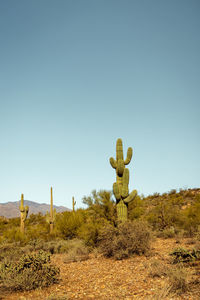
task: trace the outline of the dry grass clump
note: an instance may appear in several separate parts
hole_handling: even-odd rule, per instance
[[[153,259],[150,262],[149,266],[148,264],[149,274],[149,275],[154,278],[155,277],[162,277],[167,276],[169,268],[166,264],[161,261],[157,259]]]
[[[174,298],[175,294],[171,292],[171,287],[167,284],[165,284],[162,289],[158,289],[155,293],[154,295],[148,297],[147,300],[159,300],[168,299],[167,297],[171,296],[170,297],[170,299],[174,299],[173,296]]]
[[[188,289],[188,269],[185,268],[181,265],[177,265],[177,266],[168,270],[168,281],[170,288],[170,292],[174,292],[177,294],[181,294],[187,291]]]
[[[130,257],[131,255],[136,254],[140,255],[148,252],[150,248],[151,232],[148,226],[145,222],[139,221],[130,222],[132,221],[127,221],[122,223],[116,228],[110,225],[108,225],[101,230],[99,236],[99,248],[101,253],[106,257],[113,257],[118,260]]]
[[[154,261],[151,267],[152,267],[149,274],[154,277],[157,276],[159,277],[166,276],[167,280],[165,285],[162,288],[155,291],[155,294],[149,297],[148,300],[159,300],[168,299],[168,297],[173,300],[176,295],[180,295],[188,291],[189,287],[188,274],[188,270],[181,265],[176,266],[172,268],[164,267],[158,262],[155,265]]]
[[[87,260],[89,257],[89,249],[82,240],[77,239],[73,239],[68,241],[68,250],[65,252],[67,252],[64,257],[63,261],[66,263],[80,261]]]

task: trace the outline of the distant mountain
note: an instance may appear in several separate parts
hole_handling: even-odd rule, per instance
[[[0,216],[6,217],[7,218],[11,218],[20,217],[20,213],[19,209],[20,201],[17,201],[13,202],[9,202],[1,204],[0,205]],[[42,213],[43,215],[47,212],[45,211],[50,211],[50,205],[44,203],[42,204],[32,201],[24,200],[24,206],[28,205],[29,207],[29,215],[32,214]],[[56,208],[56,211],[59,212],[68,211],[72,211],[66,207],[62,206],[55,206],[54,204],[54,208]]]

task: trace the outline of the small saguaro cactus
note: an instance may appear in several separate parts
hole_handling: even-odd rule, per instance
[[[27,218],[29,210],[29,207],[27,206],[24,207],[24,196],[25,195],[21,194],[21,201],[19,209],[20,209],[20,219],[21,217],[20,230],[22,234],[24,234],[25,226],[25,221]]]
[[[46,217],[47,224],[48,222],[50,225],[50,234],[54,233],[53,232],[53,227],[55,219],[56,213],[56,209],[53,209],[53,190],[51,186],[51,195],[50,210],[50,214],[47,210]]]
[[[75,209],[76,202],[73,196],[72,198],[72,203],[73,211],[74,213]]]
[[[116,145],[116,161],[115,159],[111,157],[110,159],[110,163],[112,167],[116,170],[116,181],[113,185],[113,192],[116,199],[117,211],[117,215],[118,221],[126,221],[127,219],[127,209],[128,203],[129,203],[135,198],[137,194],[137,190],[133,190],[129,195],[128,183],[129,185],[129,170],[124,166],[129,164],[131,160],[132,156],[132,149],[130,146],[127,151],[127,156],[125,160],[124,161],[123,154],[123,149],[122,140],[118,138]]]

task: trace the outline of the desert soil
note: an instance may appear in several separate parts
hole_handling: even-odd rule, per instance
[[[190,248],[194,245],[188,245],[188,240],[184,240],[178,245],[174,239],[156,239],[148,256],[135,256],[126,260],[116,261],[112,259],[108,259],[92,254],[88,260],[77,262],[65,263],[65,254],[59,254],[53,255],[51,261],[60,268],[60,280],[58,284],[55,284],[47,288],[26,292],[11,293],[7,292],[1,295],[0,299],[7,300],[23,300],[36,299],[34,300],[79,299],[85,300],[94,299],[123,299],[127,300],[136,299],[145,299],[149,300],[164,299],[175,299],[200,300],[200,262],[193,266],[188,267],[189,278],[191,283],[187,292],[181,295],[170,295],[166,296],[168,284],[166,277],[156,277],[152,278],[149,274],[149,266],[152,259],[157,259],[171,267],[169,253],[175,248],[182,246],[186,248]]]

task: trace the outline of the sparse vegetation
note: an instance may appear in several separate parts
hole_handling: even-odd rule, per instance
[[[62,264],[67,266],[72,262],[80,263],[92,257],[96,259],[103,259],[102,255],[107,258],[113,258],[117,260],[127,259],[134,255],[149,254],[143,258],[147,260],[147,277],[166,282],[166,286],[159,287],[152,299],[164,299],[162,295],[172,296],[176,294],[187,293],[192,288],[199,287],[200,283],[198,280],[200,255],[200,217],[199,212],[200,190],[182,190],[178,192],[174,190],[162,195],[156,194],[146,197],[137,195],[128,208],[129,221],[118,223],[115,203],[112,197],[112,193],[108,191],[93,191],[90,196],[82,198],[86,208],[80,209],[69,212],[57,213],[55,220],[53,234],[49,234],[49,225],[42,214],[31,215],[26,219],[25,234],[20,231],[20,218],[6,219],[0,217],[0,289],[9,291],[28,290],[50,285],[58,280],[58,270],[46,257],[46,262],[39,256],[48,257],[54,255],[61,256]],[[154,240],[169,241],[173,244],[167,259],[161,259],[159,251],[156,257],[154,251],[150,248],[152,237],[154,235]],[[47,299],[67,299],[66,295],[53,294]],[[191,270],[197,270],[192,273],[196,281],[192,286]],[[30,267],[25,266],[26,260],[30,261]],[[180,248],[175,248],[177,243]]]
[[[10,262],[6,260],[0,264],[0,283],[2,288],[14,291],[19,290],[31,290],[40,287],[44,287],[56,282],[57,282],[58,278],[59,270],[58,268],[50,264],[50,255],[43,251],[39,251],[38,253],[30,254],[26,254],[21,257],[18,262]]]

